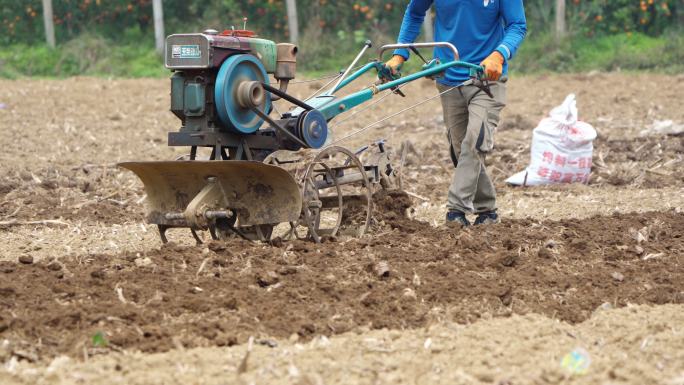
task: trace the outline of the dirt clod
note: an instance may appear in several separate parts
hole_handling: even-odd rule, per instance
[[[267,271],[269,272],[262,273],[258,273],[256,277],[256,281],[259,286],[263,287],[267,287],[275,284],[279,282],[279,277],[277,273],[273,271]]]
[[[539,249],[537,254],[539,258],[547,259],[552,258],[553,254],[550,252],[548,248],[544,247],[543,247]]]
[[[47,269],[53,271],[58,271],[62,269],[62,265],[58,262],[56,261],[52,261],[54,262],[51,262],[47,265],[46,266]]]
[[[506,267],[510,267],[515,266],[518,260],[518,255],[514,254],[508,254],[510,255],[506,255],[502,258],[499,261],[500,264]]]
[[[97,279],[103,279],[106,277],[106,273],[105,269],[94,269],[90,274],[91,277]]]
[[[29,255],[21,255],[20,257],[19,255],[18,261],[23,264],[33,264],[34,260],[33,256]]]
[[[513,298],[513,292],[512,288],[506,288],[499,296],[499,298],[504,306],[510,306],[512,302]]]

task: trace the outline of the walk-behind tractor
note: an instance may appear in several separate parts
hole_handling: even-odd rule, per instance
[[[257,38],[253,32],[244,30],[208,31],[202,33],[170,35],[166,42],[165,64],[171,71],[171,110],[181,121],[180,131],[168,133],[168,146],[189,146],[190,155],[174,161],[128,162],[119,165],[136,173],[143,182],[147,196],[147,221],[158,226],[162,241],[167,242],[166,231],[171,228],[189,228],[197,242],[202,242],[196,231],[208,230],[214,239],[235,235],[254,240],[269,241],[277,225],[283,236],[306,238],[319,242],[323,236],[334,236],[343,230],[358,236],[368,228],[372,210],[372,196],[377,189],[401,189],[400,169],[381,140],[355,151],[335,144],[363,131],[367,126],[342,138],[333,140],[328,124],[335,118],[387,91],[366,108],[392,93],[400,93],[402,85],[420,78],[436,78],[451,66],[469,67],[474,82],[487,91],[481,67],[460,61],[457,49],[449,43],[427,43],[408,45],[385,45],[379,51],[379,59],[354,68],[370,45],[368,41],[348,69],[336,75],[311,97],[301,100],[287,93],[288,84],[295,76],[297,49],[295,45]],[[381,62],[383,52],[396,48],[408,48],[419,55],[417,48],[438,46],[453,51],[454,61],[441,63],[437,60],[426,61],[421,71],[401,78],[387,70]],[[342,97],[337,96],[337,92],[370,70],[376,70],[381,80],[361,90]],[[292,103],[292,108],[276,117],[273,102],[280,99]],[[201,160],[200,147],[210,154],[207,160]],[[269,73],[277,80],[277,86],[269,80]]]

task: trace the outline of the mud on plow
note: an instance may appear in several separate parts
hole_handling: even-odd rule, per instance
[[[292,152],[282,150],[271,153],[262,162],[238,160],[222,161],[205,161],[133,162],[120,165],[135,172],[144,183],[147,194],[148,222],[157,224],[163,242],[167,242],[166,230],[172,228],[189,228],[197,242],[201,242],[197,230],[208,230],[214,240],[236,235],[247,239],[267,241],[271,239],[278,224],[286,224],[286,230],[280,229],[279,236],[287,238],[307,238],[319,242],[324,236],[336,236],[340,230],[355,236],[362,235],[370,224],[372,208],[372,194],[380,189],[393,189],[398,187],[397,171],[389,163],[389,153],[382,150],[382,145],[375,144],[368,155],[370,162],[363,164],[356,154],[343,147],[331,146],[319,151],[303,150]]]
[[[255,36],[253,32],[244,30],[215,31],[209,29],[203,33],[172,35],[167,38],[165,64],[173,73],[171,80],[171,110],[182,122],[180,131],[168,133],[168,145],[190,147],[190,154],[175,161],[127,162],[119,165],[134,172],[143,182],[147,198],[147,221],[158,226],[162,241],[167,242],[167,229],[187,228],[199,244],[202,240],[198,231],[208,231],[213,239],[238,236],[246,239],[268,241],[275,237],[309,239],[319,243],[322,238],[346,234],[359,237],[368,229],[372,219],[372,197],[379,190],[401,190],[401,172],[404,156],[395,156],[382,140],[354,150],[338,145],[342,141],[393,116],[389,116],[337,140],[333,139],[329,125],[335,117],[369,101],[381,92],[385,94],[364,107],[369,108],[389,95],[400,94],[402,85],[420,78],[436,78],[450,67],[461,66],[470,69],[472,80],[488,91],[482,67],[459,61],[457,48],[448,43],[427,43],[407,45],[385,45],[379,51],[379,58],[359,67],[354,67],[371,44],[367,42],[357,57],[344,72],[334,75],[328,83],[307,99],[301,100],[287,93],[288,84],[295,78],[297,46],[285,43],[278,44]],[[432,47],[448,50],[455,59],[446,63],[425,60],[422,70],[404,77],[388,72],[381,61],[383,52],[402,46],[418,53],[417,48]],[[381,80],[359,91],[338,97],[337,92],[371,70],[376,70]],[[273,102],[281,98],[293,105],[286,113],[275,113]],[[203,148],[212,152],[203,161],[198,150]],[[278,87],[271,85],[269,73],[275,77]]]

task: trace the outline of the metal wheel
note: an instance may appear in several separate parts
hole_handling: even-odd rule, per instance
[[[310,165],[302,182],[303,207],[302,208],[303,220],[308,229],[307,237],[311,238],[318,244],[321,240],[321,236],[326,235],[333,237],[336,235],[342,222],[344,205],[342,189],[333,170],[323,162],[319,161],[314,161]],[[335,190],[333,195],[328,195],[328,204],[324,206],[322,199],[323,195],[318,183],[322,181],[330,181],[332,186]],[[332,214],[328,221],[322,225],[322,219],[326,210]]]
[[[406,154],[407,147],[403,145],[400,149],[401,159],[398,166],[392,162],[393,154],[387,147],[383,141],[377,141],[361,148],[356,151],[357,156],[366,167],[367,172],[372,175],[371,180],[374,180],[373,187],[373,193],[383,190],[400,190],[403,188],[402,183],[402,172]]]
[[[302,197],[302,212],[298,221],[291,224],[287,236],[319,242],[326,236],[333,237],[343,231],[354,236],[362,236],[370,224],[372,208],[372,187],[362,163],[354,153],[344,147],[332,146],[318,152],[313,150],[302,150],[295,152],[282,150],[274,152],[264,159],[265,163],[276,165],[289,171],[300,186]]]
[[[372,195],[371,186],[362,163],[352,152],[343,147],[331,146],[319,152],[309,164],[301,180],[303,202],[301,223],[307,227],[307,238],[320,243],[322,236],[336,236],[341,229],[350,232],[355,236],[362,236],[370,224],[372,205]]]

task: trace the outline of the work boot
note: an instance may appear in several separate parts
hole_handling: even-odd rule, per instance
[[[466,214],[460,211],[456,210],[449,210],[446,215],[446,224],[454,224],[459,225],[463,227],[467,227],[470,226],[470,223],[466,217]]]
[[[500,222],[499,221],[498,216],[495,210],[491,211],[488,211],[480,213],[477,217],[473,225],[491,224]]]

